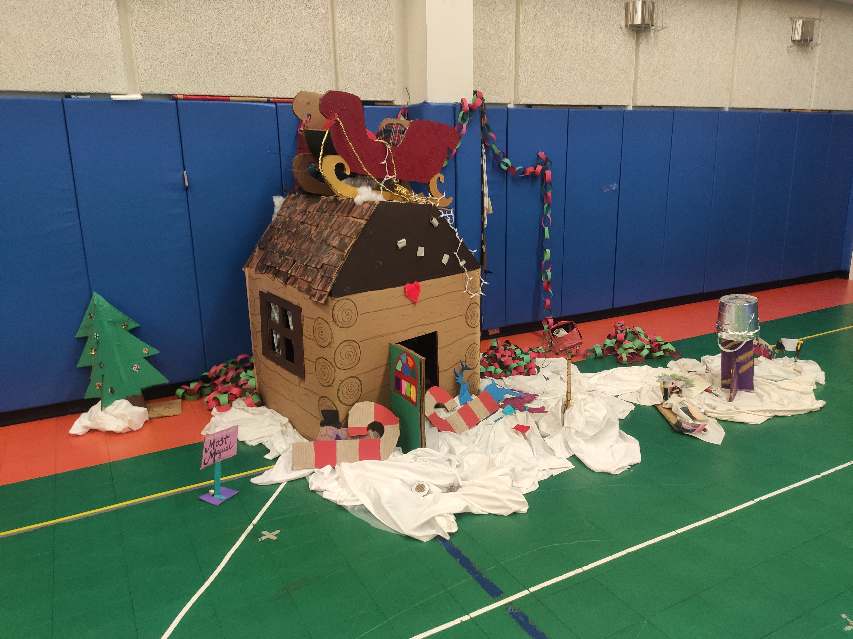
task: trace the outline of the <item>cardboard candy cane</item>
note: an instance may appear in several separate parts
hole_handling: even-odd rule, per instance
[[[399,436],[399,420],[395,414],[387,408],[377,403],[366,401],[357,403],[349,410],[347,435],[358,439],[334,440],[321,440],[310,442],[295,442],[292,447],[292,469],[297,470],[335,466],[340,463],[370,460],[383,460],[389,457],[397,443]],[[380,437],[372,438],[368,436],[371,431],[380,433]]]
[[[438,387],[432,387],[425,393],[424,406],[425,415],[431,424],[440,431],[462,433],[472,428],[491,415],[499,409],[501,401],[507,397],[516,396],[518,392],[490,383],[480,393],[472,398],[470,402],[460,406],[457,400],[451,397],[447,391]],[[445,418],[438,415],[436,411],[437,406],[442,406],[451,413]]]

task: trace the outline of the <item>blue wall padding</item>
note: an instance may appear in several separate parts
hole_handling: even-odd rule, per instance
[[[292,162],[296,148],[296,135],[299,123],[297,117],[293,114],[292,105],[287,103],[278,103],[276,107],[278,129],[281,175],[281,181],[284,194],[293,190],[294,184],[292,173]]]
[[[618,307],[650,301],[658,298],[659,284],[664,277],[664,248],[670,153],[673,119],[672,110],[633,110],[625,112],[624,119],[621,161],[621,181],[619,189],[619,204],[613,304]]]
[[[252,352],[247,310],[247,295],[242,267],[271,219],[273,207],[272,196],[282,193],[280,159],[275,105],[267,104],[183,101],[178,106],[184,162],[189,178],[188,199],[198,284],[198,291],[207,367],[239,354]]]
[[[613,301],[614,265],[616,246],[623,119],[624,111],[574,109],[569,112],[566,162],[565,231],[562,240],[563,248],[562,313],[567,315],[611,308]]]
[[[839,268],[847,273],[851,268],[851,253],[853,253],[853,184],[851,184],[848,202],[846,228],[844,232],[844,237],[842,249],[842,256]]]
[[[820,229],[817,268],[821,271],[829,271],[839,269],[847,271],[850,267],[850,246],[848,241],[842,241],[841,258],[833,254],[832,248],[836,237],[844,238],[847,227],[847,218],[850,198],[853,187],[853,113],[838,113],[832,115],[832,128],[827,171],[828,176],[827,209],[828,215],[826,230]]]
[[[366,128],[374,132],[378,131],[380,122],[387,118],[395,118],[399,112],[401,107],[397,106],[377,105],[368,105],[364,107]]]
[[[533,177],[510,177],[508,178],[507,265],[507,302],[506,319],[508,324],[536,321],[544,317],[540,269],[543,251],[541,226],[542,204],[540,181]],[[568,123],[567,109],[513,108],[508,110],[508,155],[517,165],[528,166],[535,164],[538,151],[542,150],[551,158],[553,165],[553,219],[551,231],[552,279],[554,290],[552,313],[556,316],[560,315],[562,306],[562,242],[565,210],[566,146]]]
[[[78,399],[84,395],[90,369],[76,369],[76,363],[85,342],[74,338],[90,294],[75,198],[62,104],[59,99],[7,99],[0,100],[0,287],[2,294],[0,305],[0,349],[4,363],[1,375],[0,412]]]
[[[456,198],[452,205],[455,212],[456,224],[460,235],[471,252],[481,262],[482,191],[481,184],[481,161],[480,157],[481,135],[479,113],[473,112],[465,134],[456,155],[456,174],[455,178],[456,190]],[[453,114],[458,115],[460,108],[456,107]]]
[[[832,120],[829,114],[798,113],[797,118],[797,129],[794,168],[791,187],[791,196],[786,231],[782,278],[793,278],[817,273],[819,246],[828,239],[821,224],[826,221],[828,183],[827,178],[827,162]]]
[[[751,226],[750,250],[747,258],[746,279],[752,284],[779,280],[782,276],[782,267],[796,135],[796,113],[762,113],[760,117],[758,141],[755,160],[753,198],[750,220]]]
[[[751,282],[747,274],[747,260],[750,250],[752,226],[750,214],[752,207],[760,118],[757,112],[720,112],[716,146],[716,159],[712,205],[708,227],[704,291],[714,291],[741,286]],[[759,228],[756,232],[756,241],[761,242],[761,233]]]
[[[80,217],[92,288],[142,325],[135,334],[161,351],[150,360],[171,381],[178,382],[196,378],[205,367],[195,267],[186,196],[182,176],[183,169],[176,103],[171,101],[116,102],[98,99],[64,99]]]
[[[693,110],[687,111],[674,111],[664,248],[664,270],[662,280],[658,282],[657,291],[658,299],[681,296],[703,291],[706,240],[710,217],[714,175],[716,136],[719,112],[713,111]],[[708,268],[718,268],[712,262]]]
[[[493,157],[487,154],[487,176],[489,192],[493,213],[488,216],[485,233],[486,237],[486,267],[484,277],[488,283],[485,288],[485,294],[481,302],[482,328],[498,328],[507,324],[506,307],[507,213],[507,174],[500,169]],[[507,106],[489,106],[487,112],[489,124],[497,139],[496,144],[501,148],[506,148],[507,140]],[[480,164],[479,157],[475,169],[479,176]],[[469,136],[479,131],[479,123],[474,131],[469,131]],[[471,171],[466,162],[465,175],[469,175]],[[460,190],[462,186],[461,179],[458,183]],[[479,178],[475,183],[479,189]]]
[[[289,104],[34,99],[0,98],[0,274],[5,303],[0,308],[5,329],[0,337],[0,351],[16,364],[15,374],[4,375],[0,412],[82,398],[89,372],[75,367],[83,343],[74,337],[92,287],[142,324],[136,334],[162,351],[151,361],[173,382],[194,379],[207,366],[249,348],[244,282],[241,267],[271,216],[271,195],[293,189],[291,169],[298,123]],[[554,162],[552,249],[555,316],[565,316],[662,299],[847,269],[853,244],[853,113],[830,114],[660,109],[629,110],[489,107],[488,115],[499,144],[517,164],[532,165],[539,150],[546,150]],[[542,255],[540,185],[536,179],[508,177],[489,156],[488,176],[493,208],[486,230],[486,294],[481,300],[483,329],[532,322],[543,317],[540,266]],[[461,149],[443,170],[461,235],[481,258],[479,122],[475,113]],[[410,108],[410,119],[427,118],[454,125],[458,105],[421,103]],[[398,106],[366,106],[366,123],[374,131],[383,118],[397,115]],[[191,187],[185,192],[181,173],[186,166]]]

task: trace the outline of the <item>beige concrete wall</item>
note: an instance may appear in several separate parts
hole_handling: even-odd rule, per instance
[[[623,6],[617,2],[568,2],[564,0],[519,0],[517,58],[517,101],[521,103],[624,104],[630,98],[634,56],[633,36],[622,28]]]
[[[735,42],[738,0],[656,0],[657,21],[663,27],[652,32],[631,36],[638,38],[637,87],[634,104],[646,106],[658,105],[675,106],[720,107],[727,105]]]
[[[324,90],[334,83],[331,9],[327,0],[304,0],[298,3],[282,2],[275,0],[129,0],[128,5],[133,51],[136,62],[140,91],[144,93],[189,93],[241,95],[290,96],[301,89]]]
[[[0,0],[0,91],[111,93],[140,92],[148,94],[203,93],[234,95],[291,96],[301,89],[341,88],[373,100],[404,100],[407,82],[419,93],[418,73],[425,75],[426,5],[437,0]],[[466,46],[476,85],[484,90],[489,101],[524,104],[705,106],[743,108],[853,109],[853,0],[656,0],[659,30],[636,35],[623,28],[623,0],[473,0],[473,54]],[[790,44],[790,17],[798,14],[819,18],[819,45],[806,49]],[[447,50],[457,52],[460,42],[447,28]]]
[[[853,3],[828,0],[656,0],[658,30],[635,35],[624,30],[623,0],[475,0],[474,67],[475,81],[491,101],[525,104],[609,105],[821,109],[853,109]],[[790,42],[790,19],[793,15],[819,18],[819,45],[799,48]]]
[[[483,91],[490,101],[501,103],[510,103],[515,101],[515,34],[516,0],[474,0],[474,84]]]
[[[366,99],[391,100],[395,98],[395,77],[399,84],[400,40],[395,38],[394,15],[405,0],[0,0],[0,91],[79,92],[117,93],[140,92],[147,94],[192,93],[232,95],[293,96],[297,91],[340,88],[358,93]]]
[[[741,5],[738,27],[738,39],[735,60],[731,105],[735,107],[791,108],[805,109],[810,107],[813,80],[818,56],[814,49],[793,46],[790,40],[791,16],[817,16],[820,11],[819,3],[809,0],[751,0]]]
[[[817,51],[819,57],[815,82],[813,107],[822,109],[853,110],[853,5],[828,2],[822,11],[821,32],[821,43]]]
[[[0,0],[0,90],[11,91],[66,92],[124,92],[127,87],[117,6],[115,0]]]

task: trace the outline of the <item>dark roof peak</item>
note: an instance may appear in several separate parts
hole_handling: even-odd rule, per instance
[[[285,284],[296,288],[317,302],[324,303],[329,296],[340,296],[401,285],[411,281],[431,279],[462,272],[454,254],[458,251],[466,271],[477,268],[478,264],[464,244],[459,248],[455,233],[436,208],[429,205],[387,202],[356,204],[353,200],[293,193],[285,198],[277,214],[262,236],[245,267],[270,275]],[[405,246],[399,249],[398,241],[405,238]],[[423,256],[418,256],[418,248],[423,247]]]

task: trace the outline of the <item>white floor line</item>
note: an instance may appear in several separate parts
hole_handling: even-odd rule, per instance
[[[691,530],[787,492],[796,488],[844,469],[853,466],[853,459],[842,464],[784,487],[721,512],[704,518],[693,523],[653,538],[622,550],[618,552],[535,585],[441,625],[425,631],[412,637],[411,639],[425,639],[435,635],[451,627],[465,622],[494,609],[548,587],[566,580],[579,574],[675,536],[684,532]]]
[[[187,613],[200,597],[212,583],[230,560],[233,555],[246,538],[275,499],[280,493],[287,483],[282,483],[278,487],[237,540],[205,582],[185,605],[161,637],[161,639],[168,639]]]

